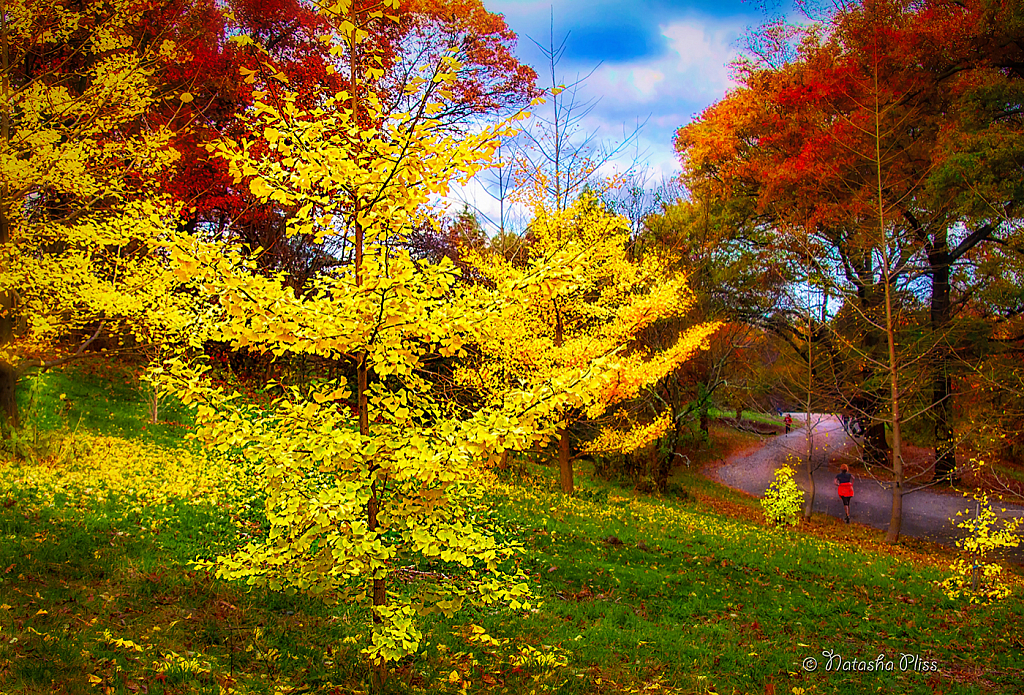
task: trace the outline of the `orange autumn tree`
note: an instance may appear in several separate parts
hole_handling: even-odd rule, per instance
[[[629,221],[606,210],[595,197],[584,195],[563,211],[538,208],[530,228],[532,241],[526,261],[513,263],[498,254],[478,255],[473,262],[494,287],[476,291],[512,298],[502,306],[502,317],[481,347],[482,364],[462,370],[457,378],[500,399],[509,384],[560,392],[570,384],[579,384],[570,398],[544,408],[550,434],[557,440],[561,489],[568,494],[573,491],[573,446],[569,430],[577,422],[596,419],[666,376],[701,348],[719,325],[712,321],[681,331],[674,343],[659,351],[634,348],[639,334],[657,321],[684,315],[694,303],[683,276],[669,274],[667,260],[652,254],[638,261],[629,257]],[[628,428],[606,428],[582,451],[630,453],[665,433],[673,425],[669,413],[662,413],[651,421]],[[516,291],[529,277],[543,276],[546,280],[525,293]]]

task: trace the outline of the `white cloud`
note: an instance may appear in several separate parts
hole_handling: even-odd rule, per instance
[[[709,104],[720,99],[735,85],[729,78],[728,64],[738,55],[737,41],[747,27],[740,18],[728,20],[691,16],[662,25],[660,29],[666,41],[666,50],[658,56],[630,62],[602,64],[581,86],[580,97],[598,100],[593,111],[582,124],[587,132],[599,131],[599,139],[620,140],[624,130],[628,133],[639,122],[646,122],[638,138],[639,147],[632,147],[616,162],[602,170],[629,167],[638,151],[656,179],[677,174],[679,169],[673,148],[674,131],[688,122]]]
[[[711,19],[691,18],[662,26],[661,33],[666,39],[668,50],[660,56],[629,63],[606,64],[599,67],[587,82],[587,92],[600,96],[605,104],[603,111],[616,104],[616,111],[635,106],[637,102],[645,106],[653,106],[653,113],[675,112],[682,102],[701,107],[722,97],[734,84],[729,78],[728,64],[739,54],[734,44],[744,31],[744,25]]]
[[[607,174],[626,169],[638,158],[647,166],[653,182],[677,175],[680,169],[673,147],[674,133],[736,85],[729,79],[728,64],[737,57],[739,40],[757,18],[750,15],[733,14],[719,17],[676,11],[660,17],[648,16],[647,21],[656,25],[664,41],[661,52],[631,60],[610,60],[600,65],[583,82],[576,97],[579,103],[594,103],[594,108],[581,124],[581,133],[595,134],[598,142],[617,143],[639,123],[646,122],[634,145],[627,148],[616,160],[601,167],[600,173]],[[507,11],[511,24],[521,30],[539,32],[534,38],[547,38],[549,15],[548,5],[512,0],[485,0],[489,8]],[[567,56],[558,67],[560,81],[570,83],[578,76],[587,76],[595,65],[581,60],[573,61]],[[555,19],[575,16],[567,9],[584,0],[556,0]],[[489,215],[494,204],[467,191],[468,196]],[[524,38],[519,45],[522,55],[535,59],[536,49]],[[598,12],[595,6],[616,5],[608,0],[593,0],[592,15]],[[550,78],[547,66],[534,65],[540,68],[542,85]],[[643,12],[633,5],[629,11]],[[555,35],[561,36],[557,25]]]
[[[592,81],[605,83],[608,89],[605,93],[616,93],[619,99],[629,96],[635,102],[646,103],[651,101],[657,97],[659,90],[659,84],[665,80],[665,74],[660,70],[645,66],[621,68],[617,66],[601,67],[591,78]]]

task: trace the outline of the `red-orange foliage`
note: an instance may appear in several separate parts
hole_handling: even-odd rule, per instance
[[[292,212],[272,203],[256,201],[246,187],[234,186],[222,160],[212,155],[207,146],[217,138],[244,136],[247,126],[244,118],[254,103],[254,92],[276,93],[286,86],[308,104],[348,88],[344,69],[345,55],[331,55],[336,42],[322,40],[332,32],[323,16],[298,0],[232,0],[225,6],[206,5],[179,16],[174,24],[184,55],[164,69],[170,97],[163,111],[164,118],[182,127],[174,146],[183,154],[164,188],[190,211],[186,224],[218,232],[229,230],[248,244],[266,249],[260,260],[266,270],[285,269],[300,283],[330,260],[337,249],[307,240],[288,240],[284,229]],[[391,110],[400,110],[420,100],[425,90],[446,109],[433,118],[451,128],[466,128],[472,119],[524,104],[536,95],[533,70],[519,63],[512,53],[516,38],[500,15],[489,14],[479,0],[418,0],[402,4],[399,23],[373,22],[366,27],[381,53],[384,73],[379,79],[379,91]],[[452,87],[429,80],[441,56],[452,50],[462,65]],[[229,39],[238,35],[247,35],[254,43],[243,46]],[[175,96],[186,91],[194,98],[184,104]],[[416,90],[408,89],[413,79],[426,77]]]
[[[734,200],[748,217],[784,235],[799,233],[821,253],[804,256],[832,280],[844,279],[862,314],[869,316],[879,308],[878,217],[883,216],[899,282],[914,269],[927,281],[928,297],[905,295],[903,300],[924,303],[935,373],[930,414],[935,423],[935,437],[950,462],[950,367],[956,340],[950,337],[955,307],[952,294],[955,273],[969,255],[987,242],[1006,243],[1013,234],[1024,192],[1020,170],[1024,64],[1024,28],[1018,3],[870,0],[835,13],[828,27],[805,32],[799,45],[776,53],[795,57],[789,63],[767,59],[738,66],[742,86],[677,133],[676,145],[684,164],[684,178],[696,194]]]

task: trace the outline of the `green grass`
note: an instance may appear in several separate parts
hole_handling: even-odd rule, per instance
[[[534,610],[467,609],[453,619],[424,618],[421,650],[394,665],[391,693],[581,693],[671,692],[688,693],[1020,693],[1023,609],[1020,586],[1012,598],[989,606],[954,604],[935,588],[947,561],[942,552],[918,541],[888,550],[876,531],[817,518],[808,533],[767,528],[759,522],[756,501],[702,478],[696,470],[716,454],[710,447],[693,451],[693,465],[677,469],[666,496],[644,496],[579,471],[579,491],[570,499],[558,493],[555,469],[523,463],[503,474],[480,511],[495,511],[527,550],[519,561],[542,603]],[[366,610],[327,598],[315,599],[230,585],[189,567],[194,557],[213,557],[236,546],[260,523],[250,512],[244,519],[229,506],[173,499],[152,505],[127,492],[100,496],[72,487],[51,495],[24,481],[0,496],[0,693],[185,693],[366,692],[368,673],[359,653],[370,627]],[[65,381],[36,403],[42,409],[58,407],[60,393],[86,404],[99,393],[111,393],[113,420],[140,416],[128,394],[97,382],[74,389]],[[824,650],[852,659],[893,661],[892,672],[826,672]],[[712,430],[712,442],[737,448],[757,443],[752,435]],[[902,653],[938,663],[939,673],[899,670]],[[117,431],[162,441],[171,435],[134,429],[122,421]],[[25,471],[0,463],[0,474],[6,482]],[[819,669],[811,673],[800,666],[805,658],[818,658]],[[494,642],[482,638],[469,625],[479,625]],[[52,426],[67,427],[66,417],[49,420]]]
[[[997,464],[993,467],[996,473],[1001,476],[1007,476],[1019,482],[1024,482],[1024,469],[1015,466],[1007,465]]]
[[[164,399],[158,411],[159,423],[149,423],[149,407],[146,401],[146,385],[137,378],[141,368],[117,363],[107,359],[97,358],[66,365],[60,369],[31,373],[18,384],[18,406],[28,430],[41,432],[80,429],[100,434],[141,440],[172,447],[181,441],[183,433],[193,421],[190,412],[174,399]]]
[[[748,410],[742,410],[742,419],[772,425],[784,425],[783,418],[771,414]],[[709,408],[709,415],[713,418],[735,418],[735,409],[729,409]]]
[[[510,520],[519,519],[524,533],[530,534],[531,565],[551,600],[545,642],[571,646],[578,659],[577,668],[599,668],[607,677],[622,681],[647,680],[656,674],[690,692],[712,687],[719,692],[763,692],[770,684],[780,693],[799,686],[813,692],[932,692],[927,675],[908,673],[863,674],[807,673],[800,666],[802,660],[830,649],[848,658],[875,659],[880,652],[898,661],[903,652],[937,660],[946,672],[1011,669],[999,682],[1006,689],[1021,675],[1012,644],[1004,638],[1022,616],[1020,599],[985,609],[954,607],[933,585],[945,575],[935,565],[899,560],[883,553],[858,551],[855,531],[834,524],[832,542],[710,515],[696,503],[611,496],[608,505],[565,499],[534,486],[505,508]],[[965,655],[960,641],[967,634],[980,646]],[[970,683],[959,686],[943,681],[949,692],[974,692]],[[622,545],[602,541],[613,534]],[[948,632],[954,622],[960,635]]]

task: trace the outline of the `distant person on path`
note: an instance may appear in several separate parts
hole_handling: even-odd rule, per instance
[[[793,420],[791,414],[787,413],[784,419],[785,429],[786,434],[790,433]]]
[[[854,494],[852,482],[854,477],[849,473],[848,464],[842,464],[840,472],[835,478],[835,482],[838,494],[843,501],[845,513],[845,523],[850,524],[850,501]]]

